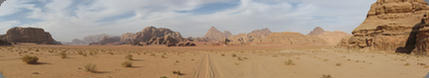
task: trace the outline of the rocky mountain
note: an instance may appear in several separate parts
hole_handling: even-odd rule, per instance
[[[99,41],[88,44],[91,45],[117,45],[124,44],[120,41],[121,37],[118,36],[105,36]]]
[[[308,35],[318,35],[324,33],[326,31],[324,29],[320,27],[317,27],[313,29]]]
[[[314,31],[312,31],[307,35],[310,36],[317,37],[325,41],[326,43],[326,45],[336,45],[340,43],[344,38],[348,38],[352,35],[341,31],[325,31],[324,29],[320,27],[317,27],[312,30]]]
[[[232,36],[228,39],[230,39],[232,44],[241,44],[256,43],[260,42],[261,40],[272,33],[268,28],[262,28],[264,29],[259,29],[251,31],[250,33],[244,34],[240,34]]]
[[[187,40],[183,38],[179,32],[175,32],[169,29],[165,28],[156,28],[152,26],[144,28],[142,31],[135,33],[127,33],[122,35],[120,39],[121,42],[129,44],[138,45],[162,45],[175,46],[179,46],[180,43],[186,44]],[[188,42],[189,45],[194,44],[189,42]],[[187,45],[183,45],[181,46],[185,46]],[[195,44],[194,45],[195,47]]]
[[[349,39],[343,41],[340,46],[352,48],[369,48],[385,50],[394,50],[398,52],[411,53],[415,50],[417,41],[418,43],[417,39],[426,35],[421,33],[425,31],[418,32],[424,22],[422,19],[424,14],[429,13],[429,8],[427,4],[424,0],[377,0],[371,7],[370,11],[368,13],[366,20],[353,31],[353,36]]]
[[[63,44],[68,45],[89,45],[91,43],[96,43],[100,42],[105,39],[111,37],[110,35],[104,34],[97,34],[95,35],[90,35],[86,36],[81,39],[74,39],[70,42],[63,42]]]
[[[9,29],[5,35],[1,36],[0,36],[2,40],[3,40],[14,43],[28,43],[45,44],[61,44],[53,39],[49,32],[45,32],[44,30],[40,28],[26,27],[15,27],[10,29]]]
[[[226,31],[222,32],[217,29],[218,28],[212,27],[211,27],[205,35],[204,38],[208,40],[206,41],[222,41],[226,39],[224,38],[227,38],[232,35],[232,33],[228,31]]]

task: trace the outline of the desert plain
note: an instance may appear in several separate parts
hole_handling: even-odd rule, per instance
[[[429,58],[425,56],[402,54],[386,51],[379,51],[363,49],[346,49],[329,46],[219,46],[177,47],[155,46],[149,46],[145,47],[124,45],[116,46],[77,46],[55,45],[42,45],[24,44],[4,47],[0,47],[0,71],[5,78],[422,78],[429,72]],[[39,64],[26,64],[20,59],[25,55],[33,55],[39,57]],[[89,64],[95,65],[94,72],[87,72],[85,66]],[[131,62],[132,67],[125,67],[120,64],[126,61]],[[130,60],[127,56],[132,55]]]

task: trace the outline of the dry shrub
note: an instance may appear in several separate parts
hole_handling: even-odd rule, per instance
[[[329,74],[325,75],[321,75],[323,76],[320,78],[334,78],[330,75]]]
[[[126,61],[121,64],[123,67],[132,67],[132,62],[128,61]]]
[[[22,59],[22,61],[28,64],[37,64],[39,59],[37,56],[33,56],[25,55]]]
[[[67,57],[67,56],[66,52],[60,52],[59,54],[62,59],[68,58]]]
[[[343,64],[339,63],[336,63],[336,66],[341,66]]]
[[[285,64],[285,65],[289,65],[287,66],[291,65],[295,65],[295,63],[291,60],[290,59],[286,61]]]
[[[130,53],[129,55],[127,55],[126,54],[125,59],[129,60],[133,60],[133,57]]]
[[[93,73],[94,73],[98,72],[96,70],[96,65],[94,64],[86,64],[84,67],[85,71]]]

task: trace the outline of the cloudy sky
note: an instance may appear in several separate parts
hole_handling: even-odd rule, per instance
[[[118,35],[128,32],[137,32],[148,26],[152,26],[169,28],[175,31],[181,32],[185,36],[203,36],[206,31],[212,26],[214,26],[221,30],[228,30],[235,34],[249,32],[255,29],[268,28],[276,32],[300,32],[305,34],[312,30],[314,27],[319,26],[328,30],[338,30],[350,32],[364,20],[371,4],[376,0],[7,0],[0,6],[0,34],[4,34],[9,28],[18,26],[31,27],[40,27],[51,33],[56,40],[63,41],[69,41],[75,38],[81,38],[85,36],[104,33],[114,35]]]

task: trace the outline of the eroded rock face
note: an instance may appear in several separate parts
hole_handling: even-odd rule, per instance
[[[8,42],[19,43],[28,43],[45,44],[62,44],[54,40],[50,34],[51,33],[46,32],[42,29],[41,28],[37,28],[27,27],[28,28],[20,27],[16,27],[9,29],[6,34],[7,35],[4,35],[2,39],[8,41]]]
[[[183,38],[179,32],[175,32],[169,29],[165,28],[156,28],[151,26],[145,28],[140,32],[134,33],[136,34],[131,33],[127,33],[122,35],[120,39],[120,41],[128,44],[139,45],[164,45],[173,46],[177,46],[179,42],[187,41],[187,40]]]
[[[422,24],[420,28],[417,32],[416,37],[416,43],[415,41],[416,45],[415,45],[416,47],[416,51],[415,49],[414,54],[419,55],[429,55],[429,25],[427,24],[423,25]]]
[[[344,40],[338,45],[340,46],[352,48],[368,48],[384,50],[399,51],[404,51],[409,54],[415,48],[415,44],[416,34],[414,28],[418,26],[422,23],[422,19],[424,14],[429,12],[429,9],[426,2],[423,0],[377,0],[377,2],[372,5],[370,10],[365,21],[353,31],[353,35],[350,39]]]
[[[206,41],[222,41],[226,39],[227,38],[233,34],[228,31],[226,31],[222,32],[215,28],[216,27],[211,27],[205,35],[204,38],[208,40]]]

